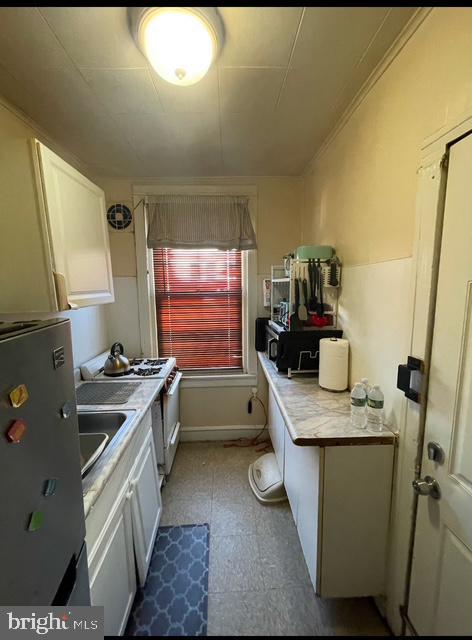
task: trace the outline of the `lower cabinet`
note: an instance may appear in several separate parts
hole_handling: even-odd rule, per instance
[[[293,517],[296,524],[300,541],[312,582],[318,592],[319,590],[318,554],[319,544],[319,530],[321,497],[320,448],[298,446],[294,444],[287,430],[285,428],[285,458],[284,481]]]
[[[320,447],[294,445],[273,392],[269,388],[269,413],[268,428],[285,487],[310,577],[317,594],[323,597],[353,597],[382,595],[384,589],[394,453],[394,444],[342,445]]]
[[[162,508],[158,472],[152,432],[149,433],[141,450],[131,476],[131,502],[133,526],[133,535],[139,583],[142,587],[145,583],[160,519]]]
[[[91,598],[92,605],[104,606],[105,636],[123,635],[138,584],[144,585],[151,558],[162,510],[159,478],[150,416],[143,419],[144,424],[139,425],[135,438],[114,470],[101,494],[86,518],[86,539],[89,556],[89,567]]]
[[[95,554],[89,568],[91,597],[91,604],[104,606],[104,634],[114,636],[123,634],[136,591],[136,578],[131,515],[129,494],[125,485],[119,496],[101,534]]]

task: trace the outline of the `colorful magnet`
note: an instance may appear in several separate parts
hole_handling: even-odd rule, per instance
[[[19,419],[15,420],[9,428],[6,435],[10,442],[18,444],[24,436],[27,428],[25,422]]]
[[[35,511],[31,513],[28,527],[28,531],[32,531],[30,532],[36,531],[40,529],[42,525],[44,520],[44,516],[43,512],[39,511]]]
[[[25,384],[20,384],[9,393],[10,401],[13,407],[17,408],[21,406],[28,400],[29,396],[27,388]]]
[[[51,478],[46,480],[44,486],[43,490],[43,494],[45,497],[49,497],[54,495],[56,491],[57,483],[58,478]]]

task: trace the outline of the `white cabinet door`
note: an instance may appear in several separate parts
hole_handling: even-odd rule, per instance
[[[104,616],[105,620],[104,631],[106,636],[122,635],[124,631],[136,590],[136,578],[134,558],[130,501],[127,484],[125,485],[111,511],[110,515],[89,559],[89,566],[91,597],[91,604],[104,606]]]
[[[317,591],[319,582],[318,569],[319,524],[321,499],[320,488],[320,480],[321,474],[320,459],[324,452],[318,447],[312,447],[298,446],[294,444],[287,430],[285,430],[285,459],[284,482],[294,520],[296,524],[301,545],[313,585]]]
[[[42,178],[42,188],[48,222],[53,270],[59,309],[65,309],[114,302],[113,285],[104,193],[102,190],[42,144],[36,141],[36,150],[39,160]]]
[[[134,545],[140,585],[144,586],[151,558],[162,509],[159,478],[152,431],[150,429],[145,442],[141,450],[131,476],[131,500],[132,508]]]
[[[278,465],[282,478],[284,477],[284,441],[285,423],[276,401],[274,393],[270,389],[269,391],[268,428]]]

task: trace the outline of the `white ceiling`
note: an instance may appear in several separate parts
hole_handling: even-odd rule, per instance
[[[38,123],[53,139],[80,158],[96,174],[118,176],[289,175],[300,175],[336,120],[415,11],[412,7],[381,8],[377,7],[219,7],[227,35],[221,56],[202,82],[190,87],[177,87],[158,78],[136,46],[129,31],[126,7],[87,8],[57,7],[52,8],[0,8],[0,93]]]

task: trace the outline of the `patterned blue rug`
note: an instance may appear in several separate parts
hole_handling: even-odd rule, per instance
[[[197,525],[170,526],[159,528],[147,578],[144,588],[138,588],[129,619],[125,635],[167,636],[207,636],[209,544],[209,524]]]

